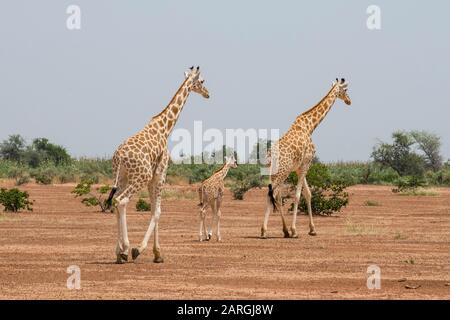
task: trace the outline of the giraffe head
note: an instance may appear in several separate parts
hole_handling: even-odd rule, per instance
[[[234,154],[228,157],[226,157],[226,162],[227,166],[229,166],[231,168],[237,168],[238,164],[237,166],[237,161],[234,155]]]
[[[333,82],[333,86],[335,86],[337,91],[336,92],[336,97],[344,101],[347,105],[351,105],[351,100],[347,93],[348,87],[348,82],[346,82],[344,78],[341,78],[340,82],[337,77],[336,80],[336,82]]]
[[[201,77],[199,67],[195,68],[192,66],[188,72],[185,72],[185,76],[187,80],[189,79],[192,81],[190,85],[190,90],[197,93],[201,95],[205,98],[209,98],[210,97],[209,92],[205,86],[204,85],[204,79]]]

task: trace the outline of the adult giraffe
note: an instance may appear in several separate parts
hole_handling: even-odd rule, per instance
[[[141,245],[137,248],[132,248],[132,257],[134,261],[146,248],[148,241],[154,230],[154,262],[159,263],[163,262],[160,250],[158,228],[158,223],[161,212],[161,190],[165,180],[169,157],[167,146],[168,137],[175,125],[185,103],[191,91],[198,93],[205,98],[209,98],[209,94],[200,75],[199,66],[195,70],[192,66],[189,71],[185,73],[185,79],[168,105],[162,112],[152,118],[148,124],[139,132],[122,143],[115,152],[112,159],[113,171],[116,177],[114,186],[107,201],[109,207],[116,192],[117,209],[118,240],[116,248],[117,263],[123,263],[128,260],[129,242],[127,231],[126,214],[126,207],[132,196],[144,187],[148,188],[152,209],[152,218]]]
[[[267,227],[269,216],[272,211],[279,211],[282,219],[284,237],[288,237],[297,238],[296,223],[297,213],[300,197],[302,192],[306,200],[309,218],[310,235],[316,235],[315,227],[313,222],[311,206],[311,193],[306,179],[306,175],[308,171],[315,153],[315,148],[311,136],[315,129],[325,117],[338,97],[348,105],[352,103],[347,93],[348,85],[343,78],[339,81],[337,78],[328,94],[316,105],[307,111],[298,116],[290,128],[272,147],[268,155],[270,163],[270,181],[266,207],[264,223],[261,229],[261,238],[267,238]],[[292,171],[296,172],[298,176],[298,182],[296,188],[293,217],[290,235],[287,228],[283,212],[281,193],[281,186]]]

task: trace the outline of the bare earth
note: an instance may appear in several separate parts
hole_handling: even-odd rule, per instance
[[[228,192],[224,203],[222,225],[222,242],[198,242],[198,218],[197,199],[164,199],[160,228],[161,245],[165,263],[153,264],[151,248],[136,261],[121,265],[115,265],[116,220],[114,214],[104,214],[83,206],[70,192],[74,185],[39,186],[32,184],[23,187],[36,202],[32,213],[0,214],[0,299],[248,299],[387,299],[450,298],[450,189],[438,189],[439,196],[399,196],[390,192],[390,187],[358,186],[350,188],[350,205],[336,217],[315,217],[318,236],[308,236],[307,216],[300,215],[297,229],[301,236],[297,239],[284,239],[282,235],[280,217],[273,214],[269,224],[269,240],[258,239],[263,216],[266,190],[254,190],[248,193],[244,201],[234,201]],[[129,237],[132,247],[140,243],[150,220],[149,213],[136,213],[133,201],[128,210]],[[366,285],[368,265],[377,264],[381,269],[381,290],[369,290]],[[81,267],[81,290],[69,290],[66,286],[68,275],[66,270],[71,264]],[[365,200],[377,201],[380,206],[365,206]],[[11,187],[11,183],[1,182],[1,186]],[[195,187],[176,187],[191,189]]]

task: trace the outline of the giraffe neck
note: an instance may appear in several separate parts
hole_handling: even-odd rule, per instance
[[[225,163],[222,167],[222,168],[218,170],[217,174],[220,175],[221,179],[223,180],[226,176],[228,172],[230,167],[229,167],[228,163]]]
[[[325,117],[335,102],[337,97],[336,90],[337,86],[334,86],[320,102],[313,107],[307,111],[298,116],[295,122],[294,121],[294,126],[299,126],[305,128],[309,134],[312,134],[316,128],[321,122]]]
[[[191,91],[192,81],[190,78],[187,78],[181,85],[165,109],[162,110],[158,115],[154,116],[148,125],[149,126],[155,123],[161,128],[164,136],[167,139],[174,127],[182,110]]]

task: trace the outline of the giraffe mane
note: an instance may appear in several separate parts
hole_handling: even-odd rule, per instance
[[[174,103],[175,97],[179,94],[181,90],[184,86],[186,82],[189,78],[186,78],[180,86],[179,88],[174,95],[166,107],[160,112],[152,118],[156,118],[165,112],[170,105]]]
[[[302,113],[301,114],[299,117],[304,116],[310,113],[311,112],[327,98],[334,88],[335,88],[336,84],[333,85],[333,86],[327,94],[316,104],[307,110]]]

